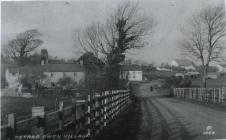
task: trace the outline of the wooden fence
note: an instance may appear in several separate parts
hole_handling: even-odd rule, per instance
[[[126,108],[129,103],[130,94],[129,90],[116,90],[114,91],[106,91],[99,93],[95,93],[88,95],[87,100],[78,100],[72,99],[72,106],[64,107],[63,101],[59,103],[59,109],[56,111],[48,113],[44,113],[44,115],[37,116],[20,121],[16,121],[16,118],[14,114],[8,114],[8,124],[1,127],[1,139],[9,139],[7,140],[16,139],[49,139],[62,139],[79,138],[83,138],[90,139],[101,132],[118,114]]]
[[[225,103],[226,99],[226,88],[224,87],[220,88],[174,88],[173,91],[174,96],[188,99],[197,100],[203,102],[218,103],[222,104]]]

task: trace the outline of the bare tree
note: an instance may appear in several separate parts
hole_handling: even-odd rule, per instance
[[[153,18],[144,16],[139,12],[139,8],[138,3],[127,2],[118,6],[114,13],[110,15],[105,24],[97,23],[87,27],[87,28],[78,34],[78,40],[82,49],[87,52],[91,52],[95,54],[95,56],[101,57],[102,56],[106,56],[105,59],[109,55],[117,53],[124,53],[128,50],[134,48],[140,48],[145,45],[144,38],[148,35],[155,24]]]
[[[119,72],[119,64],[125,60],[125,55],[126,51],[131,49],[144,47],[146,43],[145,40],[146,37],[154,27],[155,23],[152,17],[148,17],[144,16],[139,12],[139,8],[138,3],[126,2],[125,4],[119,5],[114,13],[106,20],[105,24],[94,24],[88,27],[81,33],[79,35],[78,39],[81,47],[84,51],[91,52],[97,57],[102,58],[109,69],[110,70],[109,74],[114,72],[114,79],[117,79]],[[116,83],[118,82],[113,82]]]
[[[202,87],[206,87],[206,79],[208,74],[208,70],[207,70],[211,62],[218,61],[222,58],[222,53],[224,49],[223,38],[225,37],[226,33],[226,25],[224,8],[221,6],[216,6],[214,7],[209,7],[205,9],[196,15],[193,16],[190,20],[190,22],[186,30],[185,29],[183,33],[184,33],[185,37],[181,42],[181,48],[184,53],[185,54],[195,59],[196,61],[199,60],[201,64],[202,68],[203,77],[202,80]]]
[[[100,24],[96,24],[94,23],[83,30],[77,33],[79,34],[77,34],[79,45],[83,52],[93,53],[95,57],[99,57],[99,54],[101,54],[104,52],[101,50],[102,44],[104,41],[102,33],[102,26],[101,28]]]
[[[30,29],[32,30],[28,30],[18,35],[17,35],[16,39],[10,40],[6,49],[7,52],[6,52],[8,56],[10,56],[12,58],[21,65],[24,65],[25,60],[29,55],[32,51],[33,51],[43,43],[43,41],[37,38],[41,34],[35,29]]]

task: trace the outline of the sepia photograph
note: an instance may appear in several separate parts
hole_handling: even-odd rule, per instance
[[[225,0],[40,0],[0,0],[1,10],[1,57],[0,61],[1,75],[0,110],[1,117],[0,136],[1,140],[226,140],[226,17]]]

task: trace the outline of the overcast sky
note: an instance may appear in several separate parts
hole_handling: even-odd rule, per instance
[[[55,2],[51,1],[39,2],[35,1],[31,2],[26,1],[20,2],[2,2],[1,7],[2,12],[1,19],[2,28],[1,33],[2,39],[1,37],[2,44],[6,44],[9,40],[14,38],[17,34],[29,29],[38,29],[42,34],[42,40],[45,42],[39,47],[48,49],[49,54],[53,56],[57,56],[61,58],[78,58],[81,54],[78,50],[78,45],[75,41],[75,37],[76,31],[86,27],[86,26],[95,22],[103,22],[121,1],[119,0],[81,0],[79,1],[71,1],[67,2],[63,1],[59,1]],[[182,26],[186,27],[186,20],[193,14],[210,5],[216,5],[220,4],[224,5],[224,0],[140,0],[141,12],[145,13],[149,17],[153,17],[157,24],[151,37],[147,38],[149,45],[139,50],[137,50],[132,52],[126,57],[150,62],[154,61],[157,63],[168,62],[176,58],[180,58],[182,57],[178,48],[177,42],[181,35],[180,30]]]

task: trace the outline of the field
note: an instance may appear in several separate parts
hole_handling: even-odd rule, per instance
[[[220,77],[217,79],[207,79],[207,87],[226,87],[226,76],[222,76],[224,77]],[[201,82],[201,79],[195,79],[193,80],[192,81],[192,86],[195,87],[199,87]]]
[[[160,78],[164,78],[172,76],[174,76],[176,72],[166,71],[151,71],[149,72],[144,72],[143,74],[145,78],[146,76],[148,80],[159,79]]]
[[[144,77],[147,77],[148,80],[151,80],[165,78],[170,77],[175,75],[176,72],[164,71],[152,71],[150,72],[144,72]],[[226,75],[222,75],[224,76],[221,76],[216,79],[207,79],[207,87],[224,87],[222,86],[226,87]],[[195,79],[191,79],[192,81],[192,87],[200,87],[202,78],[197,78]]]
[[[42,97],[44,96],[34,98],[30,98],[14,97],[3,97],[5,96],[1,97],[1,124],[5,124],[7,121],[7,114],[12,113],[14,113],[16,117],[17,120],[21,120],[26,118],[31,117],[31,115],[32,107],[39,106],[45,106],[46,113],[47,112],[54,111],[57,106],[57,102],[60,101],[64,101],[64,105],[67,106],[71,104],[71,101],[72,103],[71,97],[62,97],[57,99],[54,97],[48,96]]]

